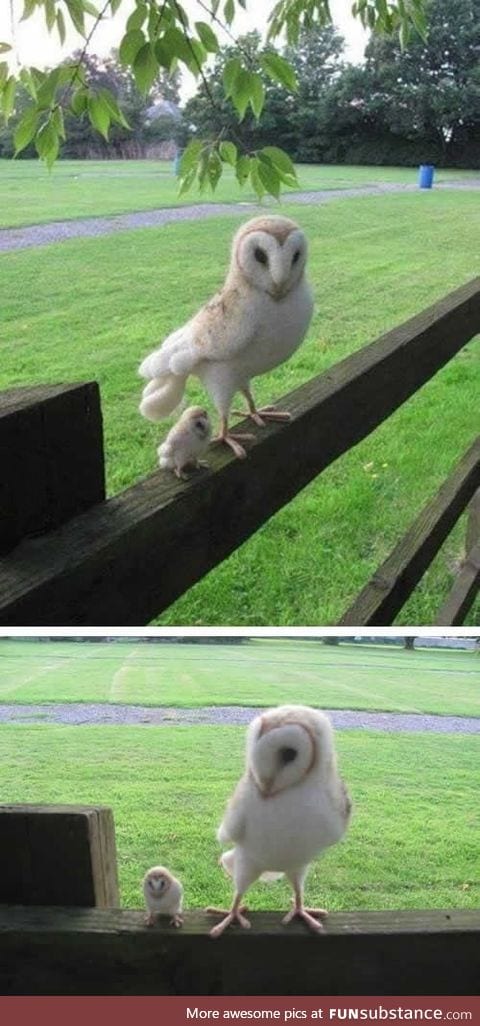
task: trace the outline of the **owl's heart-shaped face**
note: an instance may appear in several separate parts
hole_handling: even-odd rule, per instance
[[[239,269],[250,284],[260,291],[266,292],[277,301],[285,298],[299,281],[304,273],[307,256],[307,244],[304,233],[294,226],[288,233],[269,231],[267,229],[249,230],[239,238],[236,258]]]
[[[264,797],[270,797],[303,781],[314,765],[317,755],[315,738],[307,726],[295,723],[285,723],[282,725],[268,729],[264,732],[260,732],[251,750],[250,768],[258,788]]]

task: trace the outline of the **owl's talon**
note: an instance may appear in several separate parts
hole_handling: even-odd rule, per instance
[[[146,915],[144,920],[147,927],[151,927],[155,925],[156,919],[156,915],[153,913],[148,913],[150,914]]]
[[[176,928],[180,928],[183,924],[183,917],[179,914],[175,914],[170,921],[170,925],[174,926]]]
[[[323,924],[312,915],[306,908],[302,907],[294,906],[281,921],[285,924],[290,923],[294,918],[298,917],[302,919],[311,930],[318,933],[324,930]],[[325,910],[316,910],[318,915],[321,912],[325,912]]]
[[[291,413],[287,411],[281,411],[272,406],[268,406],[255,411],[264,421],[281,422],[285,423],[291,421],[292,417]],[[249,415],[253,417],[253,414]]]
[[[239,444],[238,439],[245,440],[254,440],[255,436],[248,434],[234,434],[229,433],[216,436],[212,441],[216,443],[224,443],[230,447],[237,458],[242,459],[247,459],[247,453],[243,446]]]
[[[244,917],[239,908],[236,912],[232,911],[227,914],[224,919],[210,930],[210,936],[215,939],[220,936],[232,923],[237,922],[239,926],[245,929],[250,929],[252,924]]]

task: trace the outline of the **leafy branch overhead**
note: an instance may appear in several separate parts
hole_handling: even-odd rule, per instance
[[[57,34],[62,47],[66,44],[68,30],[73,30],[85,40],[78,56],[48,70],[16,66],[11,44],[0,41],[0,109],[6,121],[15,112],[17,92],[22,86],[30,101],[17,125],[14,138],[17,155],[33,142],[38,154],[51,169],[65,138],[65,113],[80,119],[86,118],[107,141],[111,125],[129,126],[112,91],[89,80],[87,56],[99,24],[113,15],[121,16],[126,0],[23,0],[22,20],[28,20],[36,11],[42,13],[48,31]],[[133,73],[137,89],[146,96],[160,73],[185,68],[200,80],[213,106],[217,101],[210,91],[205,69],[210,58],[220,50],[219,32],[234,39],[233,30],[238,9],[247,7],[247,0],[196,0],[198,18],[190,18],[179,0],[135,0],[134,10],[126,16],[119,54],[122,65]],[[298,86],[292,64],[274,48],[274,40],[285,40],[293,46],[305,30],[331,23],[329,0],[279,0],[271,6],[268,24],[268,49],[263,54],[259,68],[253,65],[247,50],[227,61],[223,75],[223,94],[234,106],[239,124],[250,109],[256,120],[261,118],[268,81],[294,92]],[[295,168],[286,153],[273,145],[247,153],[235,133],[227,140],[221,132],[217,138],[205,140],[192,139],[184,152],[180,168],[180,193],[186,192],[196,181],[201,189],[215,189],[225,166],[232,166],[240,186],[248,181],[259,197],[268,194],[278,197],[283,186],[296,185]],[[425,0],[354,0],[351,15],[375,33],[399,34],[401,45],[405,47],[412,31],[425,36]]]

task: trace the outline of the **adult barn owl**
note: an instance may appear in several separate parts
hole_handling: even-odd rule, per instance
[[[244,928],[250,925],[242,913],[242,898],[249,886],[262,875],[266,879],[274,873],[285,874],[292,886],[294,896],[292,908],[283,921],[287,923],[299,916],[311,930],[320,931],[324,928],[316,917],[328,914],[323,910],[306,909],[304,903],[304,882],[309,865],[319,852],[340,840],[348,826],[351,804],[346,788],[337,770],[332,726],[326,716],[319,711],[300,705],[285,705],[265,712],[253,720],[247,732],[246,770],[231,798],[217,836],[221,844],[234,843],[234,848],[222,855],[221,864],[234,881],[234,897],[232,906],[226,917],[211,930],[211,936],[217,937],[235,920]]]
[[[206,452],[211,436],[211,424],[207,411],[199,407],[190,407],[183,412],[179,420],[170,431],[165,440],[158,448],[159,464],[162,469],[172,469],[178,478],[185,479],[189,476],[184,472],[188,468],[195,468],[201,466],[200,457]]]
[[[148,870],[143,880],[143,889],[145,902],[148,910],[146,920],[147,926],[153,926],[158,915],[170,915],[170,924],[180,928],[183,922],[182,915],[183,888],[181,882],[172,875],[169,870],[162,866],[155,866]]]
[[[241,442],[246,436],[231,434],[228,423],[233,396],[240,390],[247,400],[249,415],[260,427],[268,420],[287,421],[290,415],[270,407],[257,410],[250,388],[251,379],[271,370],[288,359],[302,342],[310,322],[313,309],[312,293],[306,278],[307,240],[295,222],[280,216],[261,216],[244,223],[233,239],[230,267],[223,288],[186,324],[168,336],[162,346],[144,359],[138,372],[150,381],[143,393],[139,411],[148,419],[159,420],[170,414],[181,400],[188,376],[193,373],[203,382],[220,416],[220,432],[217,439],[228,444],[238,458],[244,458],[246,454]]]

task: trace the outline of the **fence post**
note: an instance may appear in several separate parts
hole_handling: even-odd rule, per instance
[[[0,904],[73,906],[111,908],[119,906],[119,897],[114,822],[111,808],[97,806],[24,805],[0,805]]]
[[[94,382],[74,385],[44,385],[28,388],[16,388],[0,393],[0,447],[2,466],[0,481],[0,553],[8,552],[27,536],[42,534],[60,525],[73,516],[105,498],[102,421],[98,385]]]
[[[480,487],[475,493],[469,505],[467,513],[468,514],[465,545],[465,554],[467,558],[470,553],[478,542],[480,542]]]

